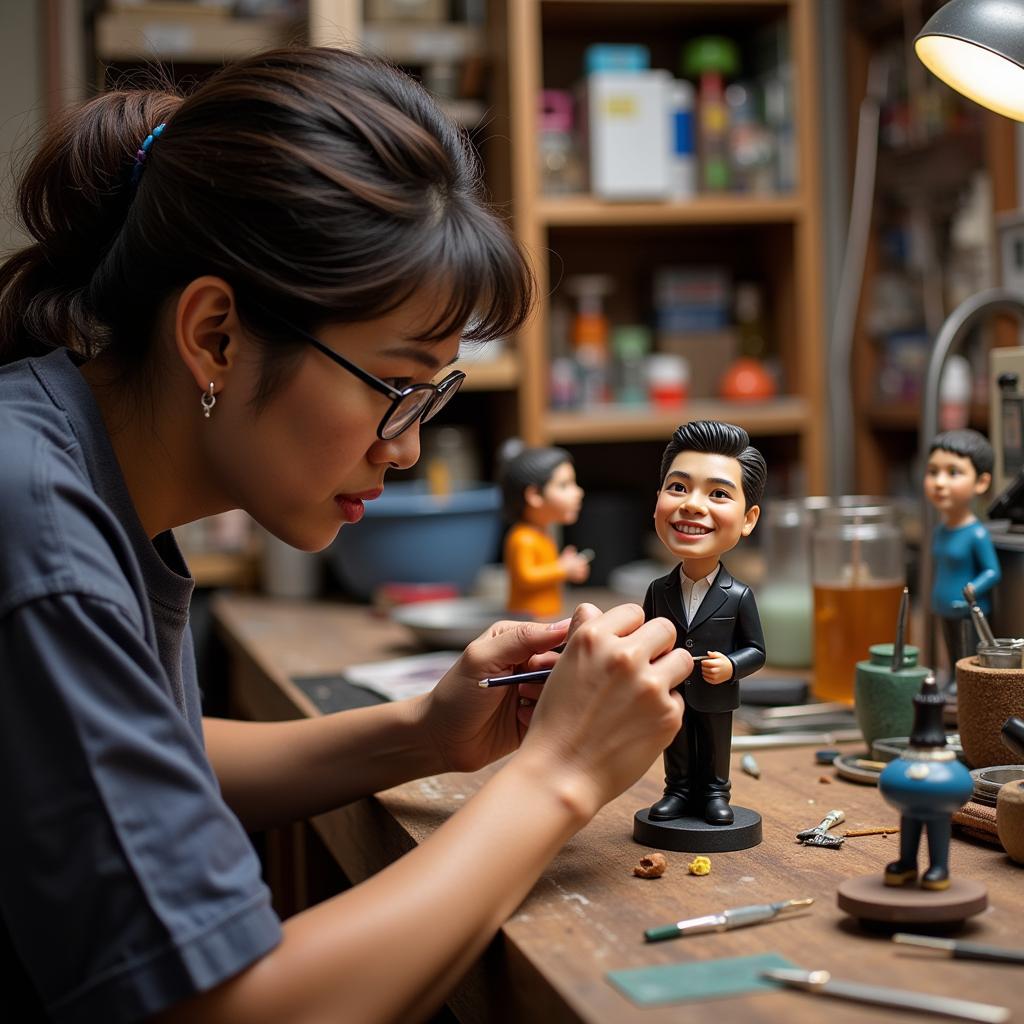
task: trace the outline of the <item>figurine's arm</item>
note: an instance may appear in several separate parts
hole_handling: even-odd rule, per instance
[[[740,601],[736,617],[736,626],[734,634],[737,646],[727,656],[733,665],[733,678],[737,680],[748,676],[764,666],[766,659],[765,644],[761,625],[752,591],[748,587]]]
[[[566,579],[566,571],[557,559],[540,558],[540,549],[526,537],[522,536],[509,541],[507,570],[523,584],[531,588],[560,583]]]
[[[994,588],[1001,578],[1001,569],[995,549],[987,530],[984,525],[979,523],[979,528],[974,535],[973,549],[977,563],[981,566],[981,570],[970,582],[974,589],[976,595],[982,595]]]

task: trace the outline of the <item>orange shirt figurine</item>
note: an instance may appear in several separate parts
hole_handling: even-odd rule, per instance
[[[570,525],[578,519],[584,493],[577,483],[571,456],[566,450],[554,447],[521,448],[503,461],[500,473],[506,519],[513,524],[505,540],[504,561],[509,580],[509,612],[525,613],[537,618],[552,618],[561,614],[563,582],[583,583],[590,574],[589,558],[569,545],[559,552],[550,532],[554,525]]]

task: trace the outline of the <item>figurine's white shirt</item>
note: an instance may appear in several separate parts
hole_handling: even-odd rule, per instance
[[[687,625],[691,622],[699,609],[702,602],[716,579],[721,567],[720,563],[709,575],[697,580],[691,580],[684,572],[681,565],[679,569],[682,591],[684,611],[687,617]]]

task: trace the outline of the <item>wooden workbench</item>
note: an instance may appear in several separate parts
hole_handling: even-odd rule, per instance
[[[896,855],[898,836],[849,838],[840,850],[803,847],[794,841],[794,833],[817,823],[833,806],[844,809],[848,821],[837,830],[899,824],[874,787],[845,782],[814,763],[812,748],[758,751],[761,779],[741,773],[734,753],[733,802],[759,810],[764,819],[764,843],[751,851],[712,855],[712,874],[696,878],[685,871],[690,855],[668,852],[669,872],[651,882],[632,876],[632,867],[646,851],[631,840],[632,813],[660,796],[660,762],[631,789],[609,805],[563,849],[448,1003],[461,1021],[582,1021],[591,1024],[655,1024],[713,1014],[717,1023],[910,1021],[910,1015],[788,991],[656,1008],[636,1008],[605,980],[609,970],[776,951],[803,968],[829,970],[838,977],[1002,1004],[1015,1009],[1015,1019],[1024,1020],[1024,968],[958,961],[892,944],[887,936],[864,931],[835,907],[835,888],[843,878],[877,872]],[[231,700],[242,716],[267,720],[318,714],[317,709],[291,678],[336,673],[351,664],[415,653],[402,628],[357,606],[276,602],[253,597],[219,596],[213,612],[229,652]],[[349,879],[357,884],[427,837],[476,792],[492,768],[473,775],[449,774],[409,783],[316,818],[313,825]],[[996,848],[953,839],[952,872],[987,885],[991,907],[962,930],[958,937],[1008,946],[1024,946],[1024,871]],[[644,928],[735,906],[808,896],[816,900],[808,913],[763,925],[649,945],[643,942]]]

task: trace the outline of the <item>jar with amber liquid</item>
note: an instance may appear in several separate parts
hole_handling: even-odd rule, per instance
[[[812,544],[813,608],[814,695],[821,700],[853,704],[857,662],[866,659],[871,645],[894,641],[900,603],[905,580],[904,541],[893,506],[882,505],[862,507],[837,507],[820,510]]]

